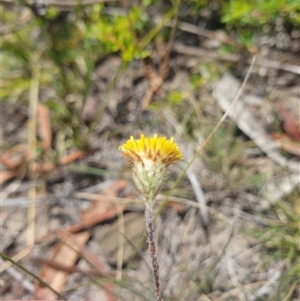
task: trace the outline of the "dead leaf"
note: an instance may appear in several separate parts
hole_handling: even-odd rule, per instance
[[[275,133],[276,134],[271,134],[270,137],[274,140],[276,140],[280,142],[282,149],[289,153],[300,157],[300,144],[292,140],[285,135],[283,135]]]
[[[9,149],[2,153],[2,155],[0,157],[0,161],[9,169],[15,169],[19,167],[26,159],[27,155],[28,147],[26,144],[19,144]]]
[[[70,268],[74,266],[79,256],[79,251],[78,245],[84,245],[90,237],[90,232],[86,231],[74,235],[76,241],[76,245],[72,237],[72,240],[67,232],[61,237],[61,242],[57,243],[54,249],[53,254],[51,260]],[[68,276],[68,272],[59,271],[55,269],[48,266],[44,266],[42,270],[40,276],[43,280],[47,282],[52,288],[59,292],[61,291],[66,281]],[[34,298],[39,299],[55,300],[56,296],[54,293],[47,288],[38,285],[35,292]]]
[[[87,260],[90,264],[96,268],[98,272],[99,272],[104,276],[108,276],[108,270],[104,263],[102,262],[101,262],[100,258],[95,255],[94,253],[89,250],[83,245],[78,244],[74,237],[70,233],[70,238],[77,247],[79,249],[81,256]],[[113,283],[107,283],[102,285],[105,291],[106,297],[106,301],[118,301],[113,293],[114,287]]]
[[[83,151],[74,151],[60,158],[57,164],[56,164],[49,162],[38,165],[37,170],[39,172],[48,172],[52,170],[57,166],[61,166],[69,164],[84,157],[86,153]]]
[[[300,133],[299,126],[290,112],[286,109],[282,103],[280,103],[279,108],[279,114],[283,121],[283,128],[286,134],[286,136],[295,141],[300,142]]]
[[[37,130],[40,137],[42,141],[42,147],[45,152],[51,148],[52,139],[51,120],[50,111],[48,107],[46,105],[39,103],[37,112],[38,126]]]
[[[16,176],[18,172],[16,171],[18,170],[7,170],[5,171],[0,171],[0,185],[4,184],[7,181]]]
[[[83,213],[81,218],[81,222],[82,223],[71,226],[68,230],[69,232],[74,233],[88,229],[89,229],[98,224],[102,222],[110,220],[114,218],[119,214],[120,210],[124,212],[125,206],[117,206],[102,202],[94,206],[89,209]]]
[[[86,209],[81,215],[81,223],[76,224],[71,226],[66,230],[71,233],[76,233],[84,230],[89,229],[98,224],[112,219],[116,217],[120,214],[120,210],[123,211],[126,209],[126,206],[119,206],[115,204],[114,200],[120,200],[120,205],[123,199],[113,196],[125,187],[128,182],[127,180],[117,180],[112,183],[109,187],[100,191],[107,195],[92,194],[86,193],[75,193],[76,197],[81,198],[87,198],[83,195],[88,195],[88,200],[94,200],[90,208]],[[48,241],[54,239],[53,235],[57,235],[57,232],[45,235],[36,241]]]
[[[71,163],[84,157],[86,153],[83,151],[74,151],[62,157],[59,161],[59,165],[66,165]]]
[[[113,271],[106,271],[106,267],[105,269],[103,265],[100,260],[101,270],[99,267],[98,261],[97,261],[95,266],[95,260],[90,260],[92,259],[87,256],[86,257],[86,252],[89,252],[93,254],[93,256],[99,259],[98,257],[86,248],[84,247],[85,248],[80,248],[80,253],[84,259],[85,259],[90,263],[92,267],[96,267],[97,271],[91,270],[84,270],[79,268],[75,266],[71,267],[56,262],[52,260],[44,259],[37,257],[31,257],[31,261],[36,264],[41,265],[43,265],[56,269],[56,270],[66,272],[70,274],[75,273],[79,273],[93,277],[114,277],[115,279],[116,273]],[[86,250],[88,251],[83,251]]]
[[[82,245],[78,244],[76,240],[72,234],[69,234],[70,239],[72,239],[74,244],[75,244],[80,251],[81,256],[87,260],[97,271],[101,273],[102,276],[105,276],[115,274],[115,273],[108,272],[108,269],[105,263],[104,264],[98,256],[97,256],[84,245]]]
[[[31,258],[31,261],[35,263],[40,265],[44,265],[54,269],[58,271],[62,271],[70,274],[75,273],[84,273],[83,271],[78,268],[74,266],[71,267],[66,265],[62,263],[57,263],[56,261],[52,260],[43,259],[39,258]]]
[[[44,267],[40,276],[56,290],[61,291],[69,273],[70,272],[74,271],[74,265],[78,258],[78,252],[97,268],[98,271],[105,273],[106,271],[105,265],[91,252],[85,247],[85,243],[90,236],[90,232],[87,231],[81,232],[80,231],[86,230],[101,222],[112,219],[120,214],[120,209],[123,213],[125,206],[118,206],[104,202],[98,201],[81,215],[81,223],[71,226],[67,231],[62,234],[62,242],[58,244],[50,261],[52,266],[48,265]],[[113,182],[103,193],[110,195],[115,195],[128,184],[126,180],[119,180]],[[47,288],[38,287],[36,291],[35,297],[42,298],[50,300],[56,296]],[[113,284],[108,284],[105,286],[108,301],[116,301],[116,298],[112,292],[113,288]],[[57,265],[59,263],[64,271],[53,268],[53,265]],[[65,159],[64,163],[68,161]]]

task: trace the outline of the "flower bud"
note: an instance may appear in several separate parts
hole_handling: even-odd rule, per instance
[[[143,195],[146,201],[153,201],[155,196],[156,196],[161,188],[166,176],[167,168],[170,164],[182,159],[182,155],[177,145],[174,141],[173,137],[169,140],[165,137],[158,137],[156,133],[153,138],[145,137],[142,133],[139,140],[135,140],[132,135],[119,149],[123,155],[128,158],[128,162],[132,169],[134,182],[137,188]]]

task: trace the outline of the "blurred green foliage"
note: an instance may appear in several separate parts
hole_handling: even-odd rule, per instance
[[[300,26],[300,4],[298,0],[253,0],[249,1],[235,0],[229,0],[225,1],[219,0],[210,1],[206,0],[192,0],[188,1],[196,13],[203,8],[210,8],[216,11],[220,17],[222,22],[229,25],[245,26],[245,25],[257,27],[272,22],[278,17],[282,17],[286,22],[290,22],[296,26]]]
[[[118,16],[105,15],[103,12],[103,6],[97,5],[93,7],[93,11],[90,18],[93,20],[86,29],[83,38],[97,43],[101,43],[104,51],[107,54],[120,51],[122,58],[124,62],[129,62],[135,59],[143,58],[148,55],[148,52],[140,48],[136,37],[144,28],[148,17],[141,7],[133,6],[127,16]]]
[[[2,41],[2,60],[3,82],[0,92],[3,100],[27,102],[31,83],[33,69],[39,68],[39,90],[49,93],[40,93],[40,101],[48,105],[54,116],[52,125],[54,132],[59,129],[66,132],[64,139],[70,139],[79,149],[85,145],[84,138],[80,133],[80,115],[85,97],[89,90],[92,73],[98,60],[112,53],[119,53],[123,59],[124,64],[136,59],[147,56],[148,52],[139,45],[138,37],[141,33],[147,21],[147,14],[143,13],[143,7],[132,6],[127,15],[109,15],[104,12],[104,4],[95,4],[84,8],[78,6],[69,11],[60,11],[54,7],[47,8],[47,13],[43,16],[33,16],[29,9],[21,11],[30,20],[22,24],[17,11],[1,8],[5,13],[1,14],[2,22],[11,31],[4,35]]]
[[[222,16],[221,20],[225,23],[237,23],[241,25],[251,25],[255,26],[259,25],[263,25],[267,23],[273,22],[278,16],[283,17],[287,21],[291,22],[295,25],[300,25],[300,4],[298,0],[257,0],[247,1],[235,0],[225,1],[222,10]]]
[[[78,133],[80,125],[79,116],[85,97],[89,91],[92,74],[97,61],[112,53],[118,53],[122,58],[124,65],[135,59],[141,59],[150,55],[151,42],[158,36],[165,41],[168,37],[168,30],[164,29],[169,21],[175,16],[177,2],[143,0],[125,10],[119,7],[118,2],[111,6],[100,4],[95,4],[83,7],[79,5],[74,7],[68,11],[62,11],[52,6],[48,7],[44,16],[31,16],[27,22],[21,21],[27,17],[18,15],[16,11],[1,7],[1,22],[12,31],[2,37],[2,61],[3,83],[0,90],[3,100],[26,100],[30,88],[32,69],[38,67],[40,72],[39,84],[41,89],[53,91],[40,100],[48,105],[54,114],[58,129],[64,126],[72,128],[73,133]],[[212,11],[216,11],[221,21],[231,26],[236,25],[238,30],[237,42],[248,49],[253,44],[253,35],[258,26],[272,22],[279,16],[292,23],[296,26],[300,25],[299,12],[299,4],[297,0],[241,1],[236,0],[224,1],[191,0],[185,3],[181,2],[181,6],[188,6],[191,14],[197,16],[199,11],[204,8]],[[207,74],[203,73],[201,78],[194,77],[190,80],[193,86],[200,85],[212,75],[211,69]],[[175,91],[170,97],[170,103],[180,103]],[[160,14],[160,21],[153,22],[156,13]],[[81,145],[79,141],[75,141],[77,146]],[[179,8],[179,21],[181,14],[181,9]]]

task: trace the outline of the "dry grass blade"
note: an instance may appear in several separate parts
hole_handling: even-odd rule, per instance
[[[29,281],[28,279],[24,279],[24,278],[23,274],[18,271],[17,270],[15,267],[12,266],[5,269],[7,274],[11,276],[14,280],[19,282],[23,288],[27,291],[31,293],[33,293],[35,288],[34,284]],[[4,264],[3,260],[0,257],[0,265],[3,266]]]
[[[18,263],[12,259],[8,256],[0,252],[0,256],[4,259],[6,260],[15,266],[16,266],[25,272],[29,275],[30,275],[35,279],[39,281],[43,286],[48,288],[53,294],[65,300],[63,296],[49,285],[49,284],[39,277],[33,273],[31,272],[23,266]]]

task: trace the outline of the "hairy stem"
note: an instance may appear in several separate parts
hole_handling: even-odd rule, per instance
[[[154,232],[154,218],[153,205],[153,201],[151,200],[150,202],[146,202],[145,217],[146,215],[146,223],[148,235],[148,241],[149,249],[151,260],[153,273],[153,277],[155,294],[155,301],[161,301],[160,285],[159,278],[159,266],[157,260],[156,248]]]

